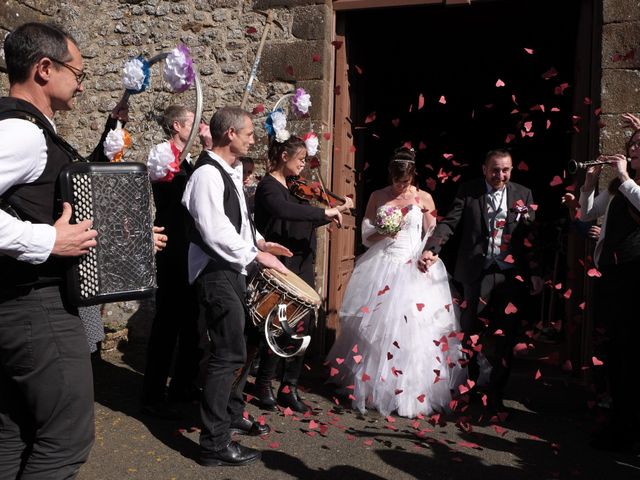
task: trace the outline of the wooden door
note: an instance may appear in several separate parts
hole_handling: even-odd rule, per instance
[[[353,138],[350,117],[350,108],[348,70],[345,36],[339,34],[335,36],[337,42],[342,42],[336,52],[334,120],[334,145],[331,190],[342,196],[350,196],[357,202],[355,187],[355,151],[353,147]],[[339,328],[338,313],[344,294],[345,289],[354,265],[354,257],[356,228],[355,217],[350,215],[344,215],[343,227],[339,229],[331,228],[329,248],[329,258],[327,312],[327,327],[335,332]]]

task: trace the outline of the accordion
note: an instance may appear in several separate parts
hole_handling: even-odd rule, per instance
[[[69,299],[76,306],[85,306],[110,302],[136,299],[152,296],[156,287],[156,273],[151,204],[151,188],[146,166],[139,163],[92,163],[78,162],[65,167],[58,178],[62,201],[71,203],[73,210],[72,221],[93,220],[93,229],[98,231],[96,247],[91,248],[89,253],[78,258],[68,271],[67,278]]]

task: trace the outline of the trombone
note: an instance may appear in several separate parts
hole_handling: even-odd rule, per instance
[[[578,172],[578,170],[587,169],[592,166],[603,165],[608,165],[616,162],[616,161],[607,156],[601,156],[595,160],[583,162],[578,162],[572,159],[568,162],[567,166],[567,170],[570,174],[574,174]],[[626,159],[628,163],[631,159],[627,157]]]

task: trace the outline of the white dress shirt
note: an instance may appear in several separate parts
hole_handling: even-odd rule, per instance
[[[487,183],[487,199],[487,212],[489,223],[489,236],[488,249],[486,253],[485,269],[495,262],[503,270],[514,266],[502,261],[506,254],[501,250],[502,240],[502,236],[507,217],[507,190],[506,185],[498,190],[494,190],[492,186]]]
[[[613,196],[606,190],[595,196],[595,191],[586,192],[581,189],[579,202],[581,215],[580,220],[586,222],[594,220],[604,215],[600,236],[596,244],[594,252],[594,264],[598,266],[601,253],[603,248],[606,231],[608,208]],[[640,210],[640,187],[632,178],[620,184],[619,190],[630,203],[636,208]]]
[[[31,183],[38,179],[44,171],[47,161],[47,148],[45,136],[39,127],[24,119],[8,119],[0,121],[0,196],[15,185]],[[27,221],[22,221],[0,210],[0,253],[33,264],[38,264],[47,260],[53,248],[56,237],[56,232],[53,226],[45,224],[33,224]]]
[[[211,151],[206,151],[231,176],[240,205],[242,222],[239,235],[224,210],[224,182],[218,169],[211,165],[204,165],[196,169],[187,183],[182,202],[192,216],[204,242],[235,270],[246,275],[248,266],[253,262],[259,251],[254,243],[245,199],[240,192],[243,192],[242,176],[243,172],[242,162],[238,160],[231,166],[219,156]],[[193,283],[209,262],[211,258],[199,247],[191,242],[189,249],[189,282]],[[263,240],[262,236],[256,231],[256,241]]]

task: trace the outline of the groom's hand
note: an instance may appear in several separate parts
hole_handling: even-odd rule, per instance
[[[429,250],[425,250],[422,254],[418,261],[418,268],[421,272],[425,272],[438,260],[438,255],[433,252]]]

